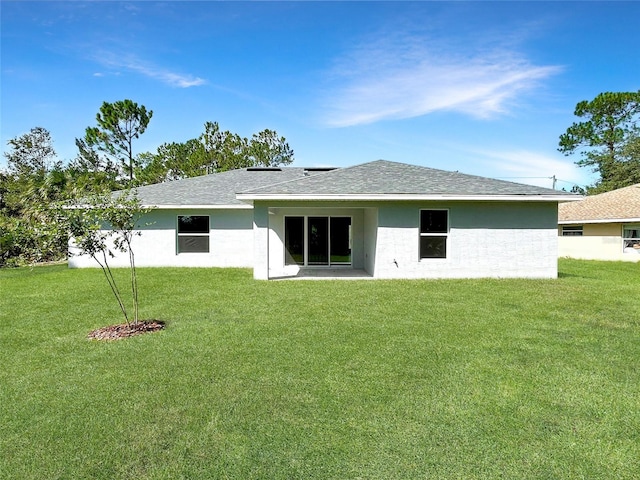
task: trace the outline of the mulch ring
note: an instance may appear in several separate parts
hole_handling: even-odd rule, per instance
[[[116,340],[142,334],[155,332],[165,328],[165,322],[157,320],[148,320],[146,321],[140,321],[136,324],[132,323],[107,326],[91,331],[88,335],[88,339],[93,340]]]

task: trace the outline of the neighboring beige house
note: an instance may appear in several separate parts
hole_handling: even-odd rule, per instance
[[[559,256],[584,259],[640,261],[640,183],[631,186],[597,195],[587,197],[580,201],[559,204],[558,236]]]

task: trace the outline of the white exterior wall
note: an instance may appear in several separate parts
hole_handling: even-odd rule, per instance
[[[268,240],[256,237],[256,241],[268,245],[266,258],[256,256],[256,278],[271,278],[297,274],[298,266],[284,266],[284,215],[352,215],[353,254],[353,268],[363,269],[376,278],[464,278],[487,277],[557,278],[557,202],[363,202],[349,203],[338,209],[339,203],[323,204],[308,202],[283,202],[268,205]],[[447,241],[447,259],[419,259],[419,226],[421,209],[447,209],[449,213],[449,231]],[[267,209],[265,204],[255,209]]]
[[[270,243],[269,239],[270,235],[269,226],[269,209],[264,205],[254,205],[253,227],[254,257],[254,278],[260,280],[265,280],[269,279],[269,259]]]
[[[562,236],[562,225],[558,229],[558,253],[560,257],[567,257],[579,259],[617,261],[629,261],[636,262],[640,261],[640,250],[633,249],[629,249],[625,252],[623,248],[623,242],[622,238],[623,230],[623,224],[619,223],[605,223],[601,224],[583,224],[583,236]]]
[[[444,202],[442,203],[380,206],[375,275],[376,278],[480,278],[484,277],[505,278],[557,278],[557,203],[508,203]],[[449,232],[447,242],[447,259],[419,259],[419,213],[421,209],[447,209],[449,213]]]
[[[364,232],[363,236],[364,262],[364,270],[369,274],[373,276],[375,271],[376,250],[378,226],[378,208],[364,208]]]
[[[154,210],[143,219],[145,225],[140,228],[142,235],[133,238],[137,266],[250,267],[254,267],[254,278],[261,279],[297,274],[297,266],[284,267],[284,217],[288,215],[347,216],[352,217],[352,266],[347,268],[363,269],[376,278],[448,278],[505,277],[555,278],[557,274],[558,237],[556,203],[436,202],[363,202],[351,203],[283,202],[276,204],[257,203],[254,209],[210,209]],[[447,242],[447,259],[419,259],[419,226],[421,209],[447,209],[449,213],[449,230]],[[210,253],[177,253],[177,215],[210,215]],[[72,268],[97,266],[91,258],[73,255],[68,262]],[[121,254],[109,262],[114,267],[128,265],[128,256]]]
[[[205,209],[159,210],[152,211],[141,220],[140,235],[133,238],[133,249],[137,266],[143,267],[148,266],[226,267],[252,267],[254,250],[253,213],[252,209]],[[209,253],[177,253],[177,215],[208,215],[210,224]],[[97,267],[96,262],[89,257],[72,255],[69,259],[69,268]],[[109,265],[113,267],[128,266],[128,255],[120,253],[113,259],[109,258]],[[70,246],[70,253],[75,253],[75,249]]]

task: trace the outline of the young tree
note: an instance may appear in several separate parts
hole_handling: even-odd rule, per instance
[[[95,148],[114,160],[116,164],[121,165],[129,182],[129,186],[133,186],[134,172],[133,140],[138,138],[146,130],[154,111],[147,111],[146,107],[127,99],[113,103],[103,102],[99,112],[96,116],[98,126],[86,128],[84,140],[88,148]]]
[[[590,167],[601,176],[595,186],[589,188],[589,193],[599,193],[630,185],[637,181],[640,158],[636,147],[640,133],[638,122],[640,118],[640,90],[636,92],[611,92],[601,93],[591,101],[580,101],[576,107],[574,114],[586,120],[570,126],[565,133],[560,136],[558,150],[568,156],[580,151],[582,158],[576,162],[579,166]]]
[[[137,275],[132,241],[134,236],[139,235],[138,223],[142,216],[149,212],[148,208],[142,206],[135,192],[131,189],[106,195],[96,195],[76,201],[71,205],[62,205],[59,213],[61,222],[65,225],[72,242],[73,247],[79,255],[88,255],[99,265],[121,310],[127,325],[137,325],[139,321],[139,301]],[[131,300],[133,316],[131,316],[112,270],[109,265],[109,258],[114,257],[116,252],[127,253],[129,260]]]

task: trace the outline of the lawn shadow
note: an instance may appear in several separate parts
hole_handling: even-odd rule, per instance
[[[558,272],[558,278],[577,278],[592,279],[596,277],[579,274],[560,272]]]

